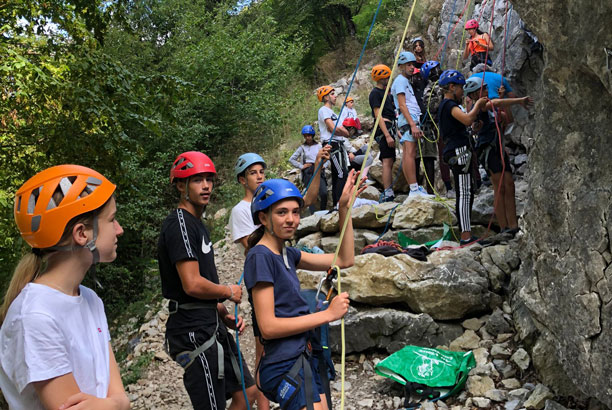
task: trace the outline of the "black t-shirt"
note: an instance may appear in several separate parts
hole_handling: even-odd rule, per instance
[[[493,117],[493,112],[487,110],[486,112],[479,112],[477,119],[478,121],[482,121],[483,125],[478,134],[478,141],[476,145],[477,148],[484,145],[498,142],[497,141],[497,130],[495,125],[495,121]]]
[[[176,266],[177,262],[189,260],[198,261],[200,275],[214,283],[219,283],[217,272],[214,260],[214,253],[209,233],[202,221],[187,211],[179,208],[171,212],[164,221],[162,227],[158,243],[158,260],[162,286],[162,293],[165,298],[177,301],[181,304],[186,303],[210,303],[213,307],[218,303],[218,299],[203,300],[187,295],[184,290]],[[214,309],[204,309],[190,310],[180,309],[175,313],[170,315],[167,324],[167,331],[182,329],[192,329],[216,324],[217,314]]]
[[[438,112],[438,121],[442,138],[445,145],[444,154],[454,150],[459,147],[465,146],[469,146],[469,135],[466,126],[452,116],[451,112],[454,107],[459,107],[459,104],[455,101],[451,99],[444,99],[441,103]]]
[[[427,108],[423,100],[423,96],[425,87],[427,82],[419,72],[409,77],[409,80],[413,88],[414,94],[422,113],[425,113]]]
[[[371,109],[373,117],[376,118],[374,112],[374,108],[380,108],[381,106],[385,91],[385,89],[381,89],[377,87],[374,87],[369,96],[369,102]],[[390,120],[395,121],[396,117],[395,108],[392,96],[390,92],[385,102],[385,104],[382,110],[382,117]]]

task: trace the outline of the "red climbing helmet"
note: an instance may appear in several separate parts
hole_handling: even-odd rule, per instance
[[[172,183],[175,178],[187,178],[196,174],[203,173],[211,173],[216,174],[216,169],[211,159],[206,155],[197,151],[191,151],[180,154],[173,163],[170,174],[170,182]]]
[[[358,128],[356,121],[352,118],[347,118],[343,121],[342,125],[346,128],[349,127]]]
[[[466,30],[471,29],[477,29],[479,28],[479,24],[477,20],[473,19],[471,19],[466,22],[465,27]]]

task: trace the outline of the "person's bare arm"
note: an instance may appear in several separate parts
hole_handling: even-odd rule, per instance
[[[387,127],[386,122],[382,116],[381,117],[379,121],[379,127],[381,130],[386,140],[387,144],[390,148],[394,148],[395,146],[395,142],[394,140],[390,134]],[[376,118],[378,117],[380,112],[381,112],[380,107],[376,107],[372,110],[374,111],[374,117]]]
[[[130,404],[122,384],[119,369],[109,342],[109,353],[110,379],[108,392],[106,398],[100,398],[81,392],[72,373],[70,373],[48,380],[33,383],[35,389],[41,402],[46,409],[51,410],[66,410],[78,406],[89,409],[112,410],[125,410],[130,408]]]
[[[457,120],[466,126],[469,126],[476,120],[478,113],[487,102],[487,98],[482,98],[478,99],[469,113],[463,112],[458,106],[454,106],[451,111],[451,115]]]
[[[338,125],[336,128],[335,135],[337,135],[345,137],[349,137],[350,135],[347,129],[341,125]],[[327,118],[325,121],[326,126],[329,132],[333,132],[335,124],[331,118]]]
[[[242,294],[242,290],[240,286],[234,284],[222,285],[214,283],[200,275],[199,266],[198,262],[194,260],[184,260],[176,263],[177,270],[182,284],[183,290],[189,295],[201,299],[221,299],[226,298],[236,303],[240,302]]]
[[[332,300],[328,309],[307,315],[287,318],[276,316],[274,306],[275,302],[274,295],[274,288],[272,283],[258,282],[252,289],[253,304],[258,326],[261,332],[263,338],[268,340],[286,337],[302,333],[343,317],[348,310],[349,302],[348,293],[344,292],[336,297]]]
[[[412,118],[406,103],[406,93],[398,93],[397,98],[399,105],[400,111],[407,121],[411,129],[411,134],[413,138],[418,139],[422,137],[423,135],[422,131],[420,130],[418,126]]]
[[[313,176],[309,187],[307,191],[304,196],[304,208],[314,204],[317,200],[320,186],[320,177],[325,160],[329,160],[330,156],[329,151],[330,153],[331,145],[326,145],[321,148],[317,154],[314,165],[316,172]],[[321,167],[319,167],[319,163],[321,163]]]
[[[533,105],[534,101],[532,97],[528,96],[520,98],[512,98],[494,99],[490,101],[496,107],[508,107],[512,105],[520,105],[527,109]]]

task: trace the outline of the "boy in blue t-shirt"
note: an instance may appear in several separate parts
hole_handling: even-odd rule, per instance
[[[398,65],[400,73],[393,82],[391,89],[396,109],[399,113],[398,122],[398,127],[401,134],[400,143],[403,147],[402,162],[402,168],[406,181],[410,186],[410,191],[409,196],[421,196],[430,197],[424,188],[418,185],[416,174],[416,140],[421,138],[423,135],[420,125],[421,110],[416,98],[413,88],[409,80],[415,69],[416,57],[410,52],[402,52],[398,60]]]

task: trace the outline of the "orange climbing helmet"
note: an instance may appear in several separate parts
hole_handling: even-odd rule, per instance
[[[354,98],[352,97],[347,97],[346,99],[346,103],[353,102],[354,102]]]
[[[391,75],[391,69],[387,66],[383,64],[378,64],[373,67],[371,73],[372,80],[378,82],[379,80],[389,78]]]
[[[187,178],[196,174],[203,173],[211,173],[216,174],[216,170],[214,164],[210,158],[202,152],[196,151],[189,151],[178,155],[173,164],[170,173],[170,182],[173,183],[175,178]]]
[[[99,173],[87,167],[76,165],[59,165],[47,169],[37,174],[24,183],[16,193],[14,211],[15,220],[22,237],[31,247],[43,249],[55,246],[60,240],[69,221],[77,216],[100,208],[109,200],[117,187]],[[63,195],[63,199],[57,204],[52,196],[59,190]]]
[[[466,30],[471,29],[477,29],[479,28],[479,24],[477,20],[475,19],[471,19],[466,22],[465,27]]]
[[[316,94],[317,92],[317,97],[320,102],[322,102],[324,97],[334,91],[334,88],[330,86],[322,86],[318,88],[317,87]]]

